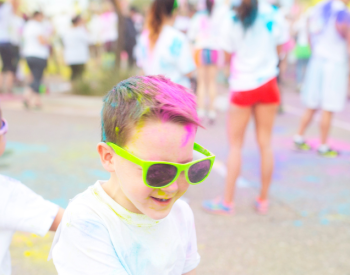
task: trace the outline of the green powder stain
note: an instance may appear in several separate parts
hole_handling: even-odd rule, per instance
[[[115,127],[115,132],[118,137],[118,135],[120,130],[119,127]]]

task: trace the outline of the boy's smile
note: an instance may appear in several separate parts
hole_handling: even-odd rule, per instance
[[[146,215],[157,220],[165,218],[169,213],[173,205],[187,190],[189,186],[183,171],[175,182],[169,186],[159,189],[153,189],[146,186],[143,181],[142,174],[142,169],[137,165],[117,155],[110,148],[111,160],[111,175],[111,179],[101,187],[117,202],[129,211]],[[150,120],[142,124],[142,127],[135,127],[131,133],[131,136],[125,147],[129,152],[142,159],[152,161],[164,161],[178,163],[187,163],[193,160],[193,148],[196,126],[188,125],[183,125],[171,122],[162,122],[158,120]]]

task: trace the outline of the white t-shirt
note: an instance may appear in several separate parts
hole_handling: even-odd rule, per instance
[[[51,202],[47,201],[19,182],[13,179],[0,175],[0,275],[11,275],[11,261],[9,249],[13,234],[17,231],[20,231],[32,233],[43,236],[48,232],[57,214],[59,207]]]
[[[20,46],[20,45],[22,41],[23,27],[24,29],[25,22],[23,18],[17,15],[13,15],[11,21],[11,29],[10,38],[11,44],[18,46]]]
[[[197,251],[197,244],[193,213],[187,203],[178,200],[167,217],[161,220],[154,220],[145,215],[132,213],[125,209],[108,196],[101,186],[102,182],[98,182],[84,192],[75,197],[68,207],[57,232],[50,252],[59,275],[65,274],[76,275],[80,274],[89,275],[110,275],[178,275],[186,273],[196,268],[200,261],[200,257]]]
[[[194,41],[194,49],[200,49],[219,50],[218,40],[219,38],[219,30],[222,23],[222,17],[220,18],[219,16],[221,9],[213,9],[211,16],[206,10],[197,12],[191,19],[190,26],[187,34],[190,41]],[[218,15],[215,13],[219,13]]]
[[[136,47],[136,57],[138,66],[141,67],[146,75],[163,75],[169,78],[176,83],[184,86],[190,89],[190,80],[186,75],[196,69],[189,43],[186,36],[178,30],[171,26],[165,25],[162,30],[156,43],[153,49],[150,49],[148,35],[148,31],[143,31]]]
[[[81,64],[86,64],[89,59],[89,44],[90,40],[89,35],[87,31],[82,25],[78,27],[74,27],[70,29],[63,35],[64,53],[64,57],[66,64],[70,65]]]
[[[240,92],[255,89],[263,85],[278,75],[278,56],[276,47],[287,42],[289,38],[289,31],[285,20],[278,10],[271,5],[263,1],[259,1],[258,14],[256,19],[252,26],[245,30],[233,11],[223,24],[220,38],[222,49],[230,53],[234,54],[231,61],[230,88],[232,91]]]
[[[296,41],[298,45],[303,46],[307,46],[309,45],[308,36],[308,23],[307,23],[309,18],[312,13],[312,8],[307,9],[294,24],[293,27],[294,32],[296,32],[297,37]]]
[[[99,15],[95,14],[94,14],[88,24],[88,29],[90,36],[91,43],[94,45],[101,44],[102,40],[102,35],[101,31],[102,27],[101,17]]]
[[[35,57],[44,59],[48,59],[49,55],[49,46],[47,45],[42,45],[39,41],[39,36],[47,37],[47,28],[44,22],[39,22],[34,20],[30,20],[25,24],[23,32],[23,38],[24,42],[23,47],[23,55],[26,57]]]
[[[0,7],[0,43],[9,43],[10,41],[11,18],[12,16],[12,5],[8,3],[3,3]]]
[[[347,7],[342,1],[336,0],[328,0],[320,3],[315,7],[313,15],[310,19],[310,29],[314,28],[314,31],[318,28],[314,25],[319,25],[319,33],[315,35],[315,43],[313,43],[313,56],[318,57],[324,58],[333,62],[346,63],[348,62],[348,58],[347,41],[339,33],[336,28],[337,18],[340,13],[345,13],[349,17],[349,12]],[[329,18],[325,18],[324,14],[329,14]]]

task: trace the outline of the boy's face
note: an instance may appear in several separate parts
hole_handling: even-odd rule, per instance
[[[117,197],[123,201],[124,207],[129,204],[126,208],[130,210],[136,208],[139,212],[157,220],[165,218],[169,213],[174,203],[187,191],[189,184],[185,177],[184,172],[182,172],[177,180],[171,185],[165,188],[159,189],[153,189],[146,186],[143,180],[141,167],[117,155],[113,155],[115,159],[114,164],[115,176],[120,188],[119,188]],[[131,138],[126,144],[125,149],[136,156],[144,160],[157,161],[162,161],[178,163],[186,163],[193,160],[193,148],[196,129],[195,126],[189,125],[186,126],[170,122],[152,121],[145,122],[142,126],[136,127],[131,134]],[[165,202],[159,201],[166,198]]]

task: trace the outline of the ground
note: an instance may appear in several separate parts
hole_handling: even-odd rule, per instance
[[[284,113],[278,116],[274,130],[273,146],[275,151],[276,165],[271,192],[271,209],[268,215],[263,216],[256,214],[253,208],[253,202],[258,193],[259,185],[259,156],[255,140],[253,122],[248,128],[243,156],[244,163],[236,197],[236,215],[228,217],[214,216],[201,211],[202,201],[221,195],[226,171],[225,162],[228,150],[225,126],[227,121],[225,113],[227,94],[223,91],[218,102],[221,112],[216,123],[198,131],[197,142],[209,149],[217,155],[217,160],[212,173],[206,182],[200,185],[191,187],[186,196],[195,214],[199,252],[201,256],[201,262],[197,270],[199,275],[229,275],[233,274],[248,275],[297,275],[330,274],[343,275],[350,274],[350,187],[350,126],[348,119],[350,112],[350,104],[347,105],[346,111],[336,116],[332,136],[331,144],[342,151],[342,155],[336,159],[327,159],[319,157],[315,152],[301,153],[293,151],[291,138],[297,128],[303,108],[295,91],[289,87],[284,89]],[[96,145],[100,140],[100,121],[101,98],[89,98],[67,95],[54,95],[45,96],[45,108],[40,111],[27,111],[22,108],[20,100],[16,98],[12,99],[2,97],[2,107],[4,115],[9,122],[8,145],[6,153],[0,160],[0,173],[16,178],[39,194],[63,207],[67,206],[69,200],[99,179],[107,179],[108,175],[101,166],[96,150]],[[51,261],[46,261],[54,234],[50,233],[43,238],[30,234],[16,233],[11,246],[13,275],[46,275],[57,274]],[[318,130],[316,122],[310,129],[308,136],[316,147]]]

